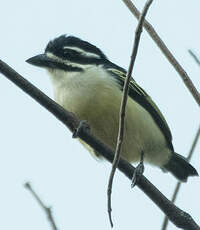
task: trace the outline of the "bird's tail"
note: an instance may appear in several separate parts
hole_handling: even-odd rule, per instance
[[[172,156],[169,161],[165,166],[164,164],[164,170],[166,170],[172,173],[175,177],[181,181],[186,182],[188,177],[191,176],[198,176],[198,174],[195,168],[189,163],[188,163],[187,159],[180,155],[176,153],[173,153]]]

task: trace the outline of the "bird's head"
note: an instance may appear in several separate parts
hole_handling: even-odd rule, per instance
[[[41,67],[46,68],[51,71],[52,70],[63,70],[69,72],[81,72],[90,65],[98,65],[103,64],[108,60],[104,54],[100,49],[93,45],[85,41],[73,36],[62,35],[62,36],[56,38],[48,43],[43,54],[39,54],[25,61],[30,64]]]

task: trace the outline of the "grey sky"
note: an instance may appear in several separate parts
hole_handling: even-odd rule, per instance
[[[1,183],[0,202],[0,229],[19,229],[23,230],[50,229],[49,224],[43,212],[27,190],[23,188],[23,183],[29,180],[47,204],[53,206],[53,212],[58,225],[59,229],[110,229],[107,213],[106,200],[106,192],[111,165],[105,162],[100,163],[93,159],[87,151],[75,140],[71,138],[71,133],[57,120],[49,113],[0,74],[0,103],[1,109],[0,130],[0,179]],[[27,64],[25,60],[34,55],[41,53],[50,39],[65,33],[76,35],[100,47],[111,60],[126,69],[129,63],[134,34],[137,22],[121,1],[68,0],[62,1],[27,1],[23,0],[15,1],[8,0],[1,3],[1,29],[0,58],[9,64],[21,74],[48,95],[53,96],[51,84],[45,71]],[[165,116],[172,131],[174,148],[179,153],[186,156],[189,150],[194,136],[199,124],[199,108],[175,71],[145,31],[142,36],[133,76],[138,83],[151,95]],[[200,69],[186,51],[191,47],[200,57],[199,43],[200,39],[199,24],[199,17],[200,2],[195,0],[189,1],[174,0],[162,1],[154,0],[147,17],[167,45],[183,66],[199,90]],[[113,206],[114,229],[160,229],[163,218],[162,212],[138,188],[130,189],[130,182],[120,173],[115,177],[112,200]],[[190,178],[187,184],[183,185],[177,201],[178,206],[189,212],[197,222],[199,217],[199,202],[200,182],[199,178]],[[162,173],[159,169],[146,165],[145,170],[145,176],[149,179],[169,198],[172,194],[176,181],[171,175]],[[192,162],[200,174],[199,155],[200,144],[198,144]],[[136,1],[137,6],[141,9],[145,1]],[[169,229],[177,229],[171,223]]]

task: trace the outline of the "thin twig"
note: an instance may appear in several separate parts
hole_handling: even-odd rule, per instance
[[[200,136],[200,125],[199,127],[196,134],[190,150],[187,158],[188,162],[190,162],[192,156],[195,148],[197,144],[198,140]],[[179,190],[180,192],[181,184],[183,184],[179,181],[180,182],[177,182],[174,192],[171,199],[172,203],[175,203]],[[166,230],[168,225],[169,220],[167,216],[165,216],[162,226],[161,230]],[[196,63],[200,66],[200,61],[197,56],[196,56],[192,50],[188,50],[188,51],[190,54],[194,59]]]
[[[4,62],[0,60],[0,73],[1,73],[20,88],[50,112],[68,128],[74,133],[77,129],[80,122],[73,113],[66,110],[51,99],[42,92],[13,69]],[[176,226],[181,228],[185,230],[200,230],[200,228],[189,214],[183,211],[169,201],[155,186],[142,175],[136,185],[163,211]],[[89,129],[81,129],[77,136],[81,139],[97,152],[101,155],[111,163],[113,162],[114,156],[113,151],[98,139],[90,133]],[[120,158],[118,166],[118,169],[123,173],[131,180],[135,170],[135,167],[134,167],[126,161]],[[74,164],[75,170],[78,170],[75,165]]]
[[[199,138],[200,136],[200,125],[199,127],[196,134],[190,150],[187,158],[188,162],[190,162],[192,156],[196,146]],[[172,196],[171,201],[173,203],[175,203],[179,190],[180,192],[181,184],[183,184],[179,181],[180,182],[177,182],[174,192]],[[165,216],[162,226],[161,230],[166,230],[167,228],[168,222],[169,220],[167,216]]]
[[[196,56],[193,51],[189,49],[188,51],[190,54],[194,59],[199,66],[200,66],[200,61],[198,57],[197,58],[197,54]]]
[[[179,74],[183,81],[186,86],[200,107],[200,95],[198,91],[191,80],[186,72],[183,68],[175,58],[167,47],[161,39],[155,30],[150,23],[146,20],[144,22],[144,27],[154,41],[160,49],[171,64]],[[129,9],[138,20],[140,16],[140,13],[133,3],[129,0],[122,0]]]
[[[119,126],[117,142],[114,160],[112,164],[112,167],[109,179],[108,187],[107,191],[108,201],[108,213],[111,226],[112,228],[113,226],[112,218],[111,213],[112,209],[111,202],[111,197],[113,181],[115,172],[117,168],[119,162],[124,136],[125,115],[126,111],[127,97],[128,99],[129,84],[131,77],[134,64],[136,59],[138,48],[143,26],[143,23],[148,10],[153,0],[148,0],[145,5],[144,7],[137,26],[135,33],[135,35],[133,47],[131,58],[129,66],[124,85],[123,90],[123,94],[120,109]]]
[[[42,208],[46,214],[53,230],[58,230],[57,226],[56,225],[53,217],[52,214],[51,208],[44,205],[44,204],[40,198],[33,189],[30,183],[28,182],[24,184],[25,188],[27,188],[39,204]]]

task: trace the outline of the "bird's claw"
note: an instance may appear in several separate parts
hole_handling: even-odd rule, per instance
[[[140,179],[144,172],[144,152],[141,153],[141,158],[140,162],[137,166],[134,172],[132,179],[131,188],[133,188],[137,183]]]
[[[80,132],[82,132],[84,130],[90,130],[90,127],[87,121],[85,120],[81,120],[78,126],[73,133],[72,137],[75,138],[79,137]]]
[[[143,175],[144,170],[144,166],[143,162],[140,162],[137,166],[134,172],[132,179],[131,187],[133,188],[137,183],[142,175]]]

